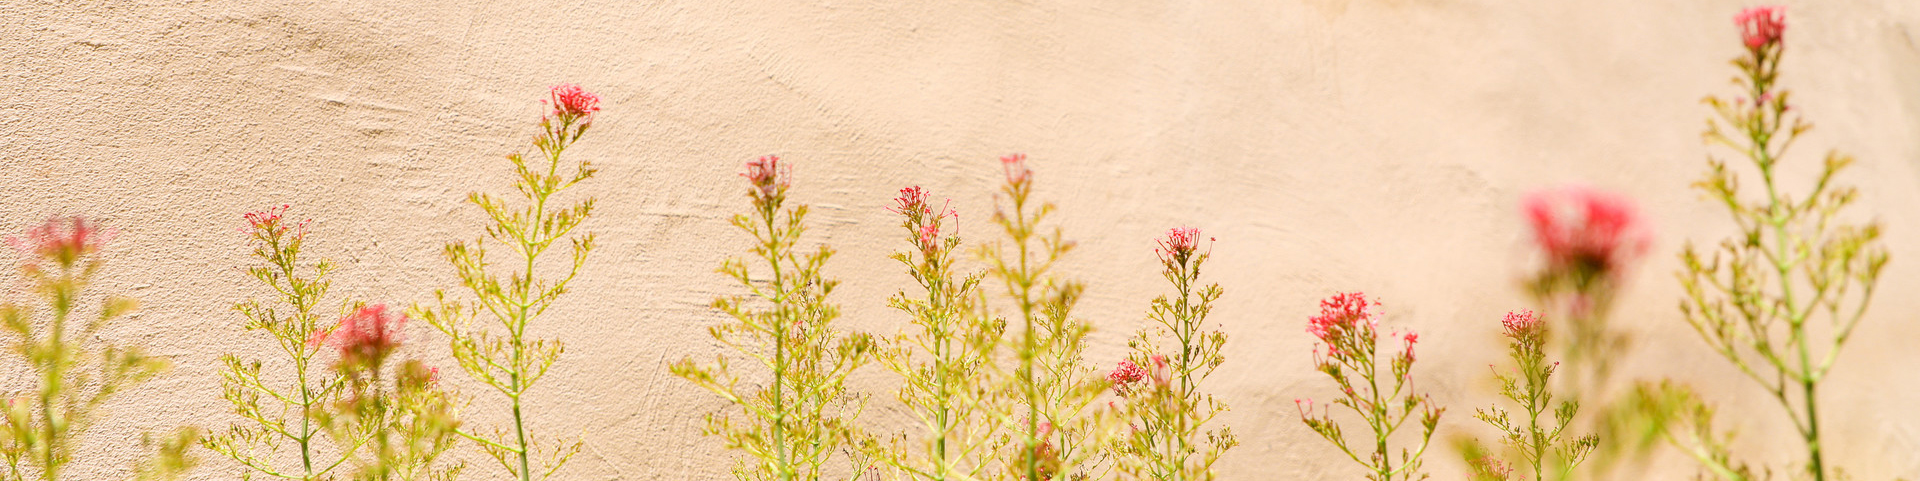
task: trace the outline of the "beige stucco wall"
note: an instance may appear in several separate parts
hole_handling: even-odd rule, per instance
[[[1361,289],[1385,299],[1390,324],[1420,330],[1424,344],[1417,376],[1449,410],[1445,430],[1480,429],[1470,409],[1491,402],[1485,366],[1501,358],[1492,335],[1503,311],[1527,306],[1514,284],[1529,262],[1516,204],[1524,191],[1576,181],[1628,193],[1645,205],[1659,234],[1654,257],[1638,272],[1618,319],[1641,339],[1628,364],[1635,375],[1669,375],[1708,387],[1757,459],[1780,464],[1799,448],[1784,418],[1746,380],[1704,348],[1678,316],[1674,253],[1685,240],[1718,240],[1733,226],[1686,186],[1704,170],[1702,95],[1728,92],[1737,1],[1266,0],[1232,2],[1066,1],[233,1],[20,1],[0,4],[0,230],[14,232],[56,212],[95,215],[122,231],[112,248],[111,287],[143,299],[144,310],[106,335],[153,346],[178,368],[111,407],[118,416],[93,438],[92,477],[125,463],[130,432],[187,423],[216,427],[230,421],[216,387],[221,353],[266,354],[269,343],[239,330],[233,301],[266,294],[239,269],[249,260],[238,214],[282,202],[315,219],[313,249],[340,262],[336,295],[395,304],[422,301],[455,279],[438,253],[445,242],[479,236],[480,213],[461,201],[468,190],[506,191],[506,155],[529,138],[546,85],[578,81],[606,99],[594,132],[571,153],[603,168],[581,191],[601,201],[589,228],[604,242],[571,294],[535,330],[570,346],[557,370],[531,398],[538,431],[584,434],[587,445],[564,479],[720,479],[729,463],[715,440],[697,437],[698,416],[721,403],[665,373],[668,361],[715,352],[703,329],[718,319],[707,301],[734,290],[713,268],[746,242],[725,220],[744,207],[738,165],[760,154],[781,153],[797,165],[796,199],[816,205],[813,239],[832,243],[849,326],[890,333],[902,322],[883,299],[908,280],[885,255],[900,247],[886,206],[895,188],[918,183],[957,203],[966,233],[985,235],[998,154],[1029,152],[1044,196],[1059,203],[1068,236],[1082,242],[1066,269],[1092,284],[1082,312],[1099,327],[1091,359],[1111,363],[1161,285],[1149,242],[1170,225],[1197,225],[1219,239],[1209,276],[1228,290],[1214,315],[1233,337],[1212,388],[1235,408],[1223,418],[1245,442],[1221,462],[1224,479],[1354,479],[1360,475],[1297,422],[1292,400],[1332,392],[1310,365],[1304,321],[1330,291]],[[1841,181],[1862,187],[1860,213],[1884,220],[1894,261],[1875,307],[1824,394],[1833,460],[1865,479],[1920,476],[1920,386],[1916,388],[1920,255],[1920,1],[1792,1],[1786,83],[1817,128],[1789,168],[1803,181],[1813,153],[1836,146],[1861,158]],[[1450,451],[1432,453],[1436,480],[1460,477]],[[481,425],[498,421],[496,398],[482,397],[471,409]],[[200,479],[237,479],[231,466],[211,459]],[[445,363],[444,346],[423,341],[413,352]],[[890,377],[872,368],[858,382],[882,390]],[[470,479],[497,479],[483,463]],[[419,324],[414,339],[441,340]]]

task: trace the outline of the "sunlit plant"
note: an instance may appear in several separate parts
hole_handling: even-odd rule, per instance
[[[1116,444],[1120,471],[1128,478],[1183,481],[1216,479],[1213,466],[1224,452],[1238,444],[1229,427],[1207,428],[1212,419],[1228,407],[1199,387],[1226,360],[1221,351],[1228,337],[1222,331],[1208,331],[1205,323],[1214,303],[1224,292],[1217,284],[1200,284],[1200,269],[1211,253],[1199,251],[1199,229],[1174,228],[1157,243],[1163,276],[1173,285],[1175,296],[1160,296],[1152,302],[1147,316],[1154,322],[1128,342],[1133,352],[1107,377],[1124,401],[1117,408],[1124,424]]]
[[[550,478],[582,447],[581,441],[558,442],[538,436],[528,428],[527,395],[565,350],[559,341],[531,337],[527,329],[565,293],[595,245],[593,234],[572,234],[594,210],[592,198],[566,203],[555,196],[596,174],[591,164],[582,160],[563,171],[562,154],[588,131],[599,108],[599,98],[576,85],[564,84],[551,88],[548,112],[540,119],[541,132],[533,140],[536,155],[511,154],[507,157],[514,169],[515,187],[524,202],[516,207],[490,194],[473,192],[467,198],[489,216],[485,239],[447,244],[445,255],[474,299],[460,302],[443,291],[437,292],[439,306],[415,308],[414,313],[448,337],[453,356],[466,374],[501,395],[512,426],[481,433],[462,427],[457,433],[473,441],[511,475],[521,481]],[[561,263],[559,275],[540,274],[540,257],[556,246],[569,246],[569,262]],[[515,254],[504,278],[487,259],[487,238]],[[492,319],[485,327],[475,324],[479,317]]]
[[[905,236],[912,249],[894,254],[918,286],[918,292],[901,291],[890,299],[890,305],[906,314],[912,327],[884,342],[876,357],[880,364],[903,378],[896,397],[913,414],[916,429],[874,443],[875,457],[892,470],[896,478],[933,481],[989,480],[1006,441],[1007,419],[997,414],[1009,400],[995,385],[993,364],[1004,337],[1005,323],[982,314],[979,298],[982,273],[962,272],[954,265],[960,245],[957,213],[944,205],[935,208],[925,190],[917,186],[901,190],[892,211],[901,216]]]
[[[1054,205],[1033,200],[1033,179],[1024,154],[1017,154],[1001,158],[1006,181],[1001,189],[1010,204],[996,206],[994,221],[1001,227],[1007,238],[981,246],[981,257],[990,264],[989,270],[1014,308],[1001,316],[1018,329],[1006,337],[1016,365],[1006,378],[1009,392],[1015,399],[1004,415],[1012,425],[1011,453],[1004,455],[1005,474],[1024,480],[1103,478],[1111,466],[1104,461],[1106,437],[1102,424],[1104,417],[1093,405],[1109,384],[1083,357],[1090,324],[1073,316],[1072,310],[1085,287],[1080,282],[1064,279],[1054,272],[1055,265],[1075,244],[1063,239],[1059,228],[1043,229],[1041,225],[1053,211]]]
[[[1501,431],[1500,443],[1506,447],[1508,453],[1496,453],[1474,440],[1465,448],[1472,478],[1480,481],[1523,479],[1542,481],[1549,479],[1569,479],[1575,470],[1598,445],[1597,435],[1579,435],[1568,431],[1580,408],[1576,399],[1564,399],[1556,403],[1550,380],[1561,363],[1548,361],[1546,353],[1548,330],[1547,321],[1529,310],[1509,312],[1501,323],[1514,369],[1509,373],[1496,369],[1495,376],[1501,395],[1519,409],[1510,411],[1497,405],[1476,410],[1475,417]],[[1520,469],[1519,477],[1514,477],[1513,469]],[[1552,419],[1541,419],[1550,413]]]
[[[9,394],[5,409],[5,423],[0,425],[0,456],[8,464],[0,479],[54,481],[73,478],[64,470],[74,459],[83,437],[96,425],[100,408],[127,389],[151,379],[169,367],[166,360],[148,355],[141,347],[114,344],[99,337],[103,327],[136,309],[134,299],[113,295],[105,296],[94,310],[81,306],[97,298],[89,289],[106,262],[100,250],[113,235],[88,219],[77,217],[54,217],[20,237],[7,239],[21,257],[20,273],[29,291],[41,304],[0,304],[0,320],[4,325],[9,351],[19,354],[36,376],[29,391]],[[194,443],[198,434],[190,429],[162,439],[157,453],[150,455],[136,467],[135,479],[175,479],[195,464],[184,448]]]
[[[1370,432],[1365,445],[1351,441],[1333,417],[1331,408],[1316,409],[1311,399],[1296,400],[1302,422],[1355,462],[1367,468],[1367,479],[1374,481],[1412,480],[1428,478],[1420,469],[1422,455],[1428,447],[1445,408],[1435,406],[1428,395],[1416,391],[1412,385],[1412,368],[1416,359],[1414,348],[1419,338],[1412,332],[1393,334],[1403,342],[1400,351],[1383,353],[1378,350],[1380,303],[1368,299],[1362,292],[1337,294],[1321,302],[1321,314],[1310,319],[1308,331],[1317,339],[1314,354],[1316,368],[1336,382],[1341,394],[1330,403],[1354,411]],[[1391,448],[1391,436],[1408,422],[1417,419],[1420,428],[1418,444],[1411,448],[1401,446],[1397,457]],[[1386,372],[1381,372],[1380,360],[1387,356]]]
[[[1681,257],[1685,268],[1678,274],[1687,295],[1681,305],[1687,319],[1707,344],[1756,382],[1784,409],[1806,448],[1804,471],[1811,479],[1825,481],[1837,471],[1826,464],[1821,432],[1818,389],[1867,310],[1888,257],[1876,223],[1857,224],[1840,215],[1858,196],[1856,189],[1833,184],[1836,174],[1853,163],[1852,157],[1829,151],[1814,182],[1803,193],[1790,192],[1784,182],[1779,163],[1797,139],[1811,127],[1789,103],[1789,92],[1776,85],[1784,49],[1784,10],[1780,7],[1754,7],[1735,16],[1746,51],[1732,62],[1740,71],[1735,81],[1742,93],[1734,98],[1706,98],[1717,115],[1703,136],[1709,144],[1727,147],[1745,158],[1759,174],[1761,196],[1744,195],[1737,176],[1724,160],[1710,157],[1708,174],[1694,185],[1726,208],[1740,231],[1706,255],[1689,243]],[[1746,479],[1707,443],[1694,443],[1689,450],[1714,473],[1730,479]]]
[[[671,372],[723,397],[738,414],[709,413],[703,434],[722,437],[727,448],[745,452],[732,472],[740,480],[816,480],[834,474],[832,460],[838,455],[847,459],[843,479],[861,477],[875,466],[854,443],[860,438],[855,423],[865,406],[865,398],[847,390],[846,377],[872,359],[876,344],[869,335],[840,331],[834,324],[840,309],[828,299],[838,282],[826,277],[821,270],[834,251],[824,245],[808,250],[799,245],[809,207],[787,205],[792,169],[777,157],[767,156],[746,164],[752,213],[734,216],[733,224],[753,237],[756,270],[744,259],[728,259],[719,270],[736,280],[752,297],[730,296],[716,299],[712,305],[730,318],[708,331],[738,356],[717,355],[713,364],[701,365],[689,357],[670,366]],[[737,358],[749,361],[743,369],[730,363]]]

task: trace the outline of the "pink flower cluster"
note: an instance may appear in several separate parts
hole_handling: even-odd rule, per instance
[[[408,319],[404,314],[389,312],[386,305],[378,304],[363,307],[342,318],[333,329],[316,333],[309,340],[310,346],[329,345],[339,350],[342,363],[352,365],[377,367],[379,363],[400,346],[405,339],[404,325]]]
[[[1122,396],[1128,395],[1132,391],[1132,386],[1145,378],[1147,372],[1131,360],[1123,359],[1117,365],[1106,377],[1112,386],[1115,393]]]
[[[1356,328],[1363,325],[1369,329],[1377,327],[1379,302],[1369,301],[1363,292],[1352,292],[1350,293],[1338,293],[1331,297],[1321,301],[1321,315],[1310,318],[1307,332],[1328,345],[1330,349],[1337,349]]]
[[[1555,191],[1534,192],[1525,199],[1524,208],[1531,225],[1536,243],[1546,255],[1550,271],[1558,273],[1575,273],[1584,275],[1619,276],[1628,263],[1644,255],[1651,246],[1651,237],[1632,202],[1625,197],[1582,187],[1568,187]]]
[[[291,232],[297,238],[305,237],[307,227],[311,220],[303,220],[291,226],[285,224],[283,218],[284,213],[291,207],[287,203],[279,206],[244,214],[244,218],[252,227],[256,231],[271,236],[278,236]]]
[[[1512,311],[1506,314],[1502,322],[1505,336],[1514,339],[1531,339],[1536,338],[1544,332],[1545,327],[1544,320],[1531,310]]]
[[[599,109],[598,105],[600,98],[596,95],[586,91],[577,84],[566,83],[550,87],[550,100],[542,102],[551,105],[551,110],[548,114],[548,119],[557,118],[564,122],[577,121],[582,124],[591,123],[593,116]]]
[[[1743,42],[1750,50],[1759,51],[1769,46],[1780,42],[1785,28],[1784,7],[1778,6],[1759,6],[1745,9],[1736,15],[1734,21],[1741,31]]]
[[[790,164],[781,164],[778,156],[768,154],[746,164],[746,171],[740,175],[750,180],[762,197],[772,198],[789,187],[792,174]]]
[[[1011,185],[1022,185],[1028,183],[1031,179],[1032,172],[1026,164],[1027,155],[1020,153],[1016,153],[999,158],[1002,163],[1007,183]]]
[[[82,256],[96,252],[114,236],[113,232],[101,228],[96,224],[80,216],[53,217],[19,237],[10,237],[6,240],[19,253],[30,258],[23,261],[30,266],[36,259],[50,259],[63,266],[70,266]]]
[[[1156,255],[1160,257],[1163,262],[1183,264],[1197,249],[1200,232],[1198,228],[1184,227],[1177,227],[1169,230],[1165,237],[1157,241]]]

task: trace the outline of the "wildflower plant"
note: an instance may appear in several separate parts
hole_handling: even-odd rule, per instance
[[[457,433],[475,442],[513,477],[521,481],[550,478],[581,448],[581,442],[544,439],[528,429],[527,395],[565,350],[559,341],[530,337],[527,328],[563,295],[595,246],[593,234],[573,235],[591,213],[595,204],[590,197],[565,205],[556,196],[597,173],[589,162],[572,163],[570,172],[562,170],[562,154],[588,131],[599,108],[599,98],[576,85],[564,84],[550,89],[549,110],[540,120],[541,132],[533,141],[536,157],[517,153],[506,156],[514,168],[516,189],[525,203],[515,207],[490,194],[472,192],[467,199],[486,213],[491,221],[483,239],[448,244],[443,252],[474,299],[463,302],[450,298],[445,291],[436,292],[438,306],[415,308],[414,313],[448,337],[453,356],[466,374],[503,396],[512,425],[486,434],[463,427]],[[540,257],[556,246],[569,246],[570,258],[558,275],[539,273]],[[487,238],[516,254],[504,279],[487,259]],[[493,320],[489,327],[476,326],[476,320],[483,316]]]
[[[1119,469],[1129,478],[1184,481],[1214,479],[1213,465],[1223,453],[1238,444],[1229,427],[1205,430],[1214,417],[1228,409],[1226,404],[1199,390],[1201,385],[1226,359],[1221,353],[1227,338],[1223,332],[1206,330],[1206,317],[1223,291],[1217,284],[1200,285],[1200,268],[1211,254],[1199,250],[1199,229],[1174,228],[1159,242],[1157,253],[1163,267],[1162,275],[1173,285],[1175,297],[1161,296],[1152,301],[1148,316],[1155,323],[1137,334],[1128,344],[1134,352],[1106,377],[1124,400],[1119,416],[1128,424],[1117,439]]]
[[[935,208],[925,190],[917,186],[902,189],[891,211],[900,215],[911,249],[891,256],[903,264],[924,295],[901,291],[890,299],[890,305],[908,315],[913,329],[887,340],[876,353],[878,362],[904,379],[897,396],[922,428],[917,436],[904,435],[874,444],[876,458],[893,470],[897,478],[932,481],[982,480],[1000,473],[991,471],[1006,442],[1007,419],[996,414],[1008,400],[989,378],[1005,333],[1004,322],[982,315],[979,302],[982,273],[962,272],[954,266],[960,245],[958,213],[945,206]]]
[[[1833,472],[1825,463],[1821,433],[1818,387],[1829,373],[1843,347],[1864,316],[1889,255],[1879,243],[1880,229],[1876,223],[1852,223],[1839,214],[1858,197],[1856,189],[1833,184],[1834,176],[1854,162],[1852,157],[1829,151],[1810,189],[1797,195],[1784,186],[1779,161],[1810,126],[1790,104],[1789,92],[1776,85],[1784,49],[1785,14],[1781,7],[1753,7],[1740,12],[1734,22],[1740,27],[1744,53],[1732,62],[1741,72],[1734,80],[1743,92],[1734,98],[1707,97],[1718,118],[1709,120],[1705,141],[1737,151],[1759,174],[1764,197],[1744,196],[1738,177],[1725,161],[1710,156],[1707,176],[1694,185],[1727,209],[1740,231],[1708,255],[1688,244],[1681,257],[1685,268],[1678,274],[1687,295],[1680,305],[1688,321],[1709,346],[1756,382],[1786,411],[1807,450],[1804,472],[1812,479],[1825,481]],[[1736,472],[1711,456],[1695,456],[1717,473]]]
[[[1608,325],[1609,310],[1632,265],[1646,254],[1651,245],[1651,235],[1634,204],[1624,196],[1579,186],[1530,193],[1523,205],[1537,246],[1545,258],[1545,265],[1527,282],[1531,293],[1550,313],[1563,319],[1559,344],[1575,369],[1573,387],[1579,390],[1600,391],[1609,378],[1610,360],[1628,348],[1628,338]]]
[[[1520,409],[1512,412],[1497,406],[1477,409],[1475,417],[1501,431],[1500,443],[1510,451],[1508,457],[1497,454],[1474,441],[1465,449],[1472,479],[1487,481],[1518,479],[1569,479],[1574,471],[1598,445],[1599,439],[1596,435],[1578,435],[1568,432],[1579,409],[1578,399],[1556,400],[1550,388],[1552,376],[1561,363],[1548,361],[1546,352],[1548,327],[1544,319],[1529,310],[1509,312],[1503,320],[1503,336],[1507,339],[1509,355],[1516,367],[1511,374],[1496,369],[1495,376],[1502,395]],[[1519,478],[1512,477],[1515,468],[1522,469]],[[1516,419],[1512,413],[1523,413],[1524,417]],[[1542,416],[1549,414],[1551,419],[1543,420]]]
[[[1367,467],[1369,481],[1384,481],[1426,479],[1428,475],[1420,471],[1422,455],[1430,443],[1444,409],[1433,404],[1430,397],[1413,389],[1411,371],[1416,358],[1414,348],[1418,340],[1417,333],[1410,332],[1393,334],[1403,342],[1400,351],[1384,353],[1378,350],[1379,303],[1368,299],[1363,292],[1337,294],[1321,302],[1321,314],[1310,319],[1308,331],[1317,339],[1314,354],[1316,368],[1339,384],[1341,395],[1331,403],[1350,409],[1365,423],[1371,434],[1372,446],[1358,445],[1350,441],[1328,408],[1316,410],[1311,399],[1296,400],[1303,423],[1333,444],[1355,462]],[[1401,447],[1397,460],[1390,448],[1390,436],[1408,422],[1418,418],[1420,442],[1413,448]],[[1387,372],[1382,372],[1379,365],[1383,354],[1387,357]]]
[[[20,237],[7,239],[22,258],[20,272],[31,292],[44,304],[26,305],[9,302],[0,306],[0,323],[4,323],[7,344],[37,375],[29,392],[9,394],[5,409],[5,423],[0,425],[0,458],[7,463],[0,480],[30,480],[53,481],[71,478],[64,469],[74,458],[82,438],[99,420],[99,408],[125,390],[153,378],[169,367],[166,360],[148,355],[141,347],[112,344],[97,336],[106,325],[135,310],[137,303],[131,298],[110,295],[101,300],[98,309],[83,309],[80,304],[96,297],[89,289],[106,262],[100,251],[113,235],[88,219],[77,217],[54,217]],[[195,464],[184,448],[197,439],[197,431],[183,430],[159,441],[158,451],[136,467],[135,479],[175,479]]]
[[[753,297],[730,296],[716,299],[712,305],[731,319],[708,329],[711,336],[750,361],[750,379],[725,356],[718,356],[712,365],[698,365],[689,357],[670,366],[671,372],[721,396],[740,412],[736,415],[709,413],[703,434],[722,437],[727,448],[744,451],[750,458],[739,460],[732,472],[739,480],[818,480],[833,473],[832,461],[837,452],[846,455],[851,473],[841,479],[856,479],[873,467],[855,443],[861,437],[854,424],[865,405],[865,398],[849,391],[844,381],[854,371],[872,360],[876,346],[870,335],[840,331],[833,325],[840,308],[827,299],[838,283],[821,273],[833,251],[824,244],[811,251],[801,249],[800,237],[806,230],[807,205],[786,206],[792,170],[776,156],[765,156],[745,166],[753,212],[735,216],[732,223],[756,240],[751,250],[765,271],[756,274],[744,259],[728,259],[719,270],[741,284]]]
[[[337,440],[362,443],[367,454],[353,457],[359,466],[352,479],[386,481],[453,480],[464,467],[463,463],[436,464],[436,459],[457,441],[458,422],[452,394],[438,389],[435,371],[418,360],[390,362],[405,340],[404,329],[408,317],[389,310],[385,305],[360,306],[330,329],[317,333],[309,342],[314,348],[324,344],[336,348],[338,355],[334,368],[345,384],[329,409],[314,410],[313,417]]]

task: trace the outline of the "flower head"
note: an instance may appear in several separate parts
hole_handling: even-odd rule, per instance
[[[930,213],[932,209],[927,205],[928,194],[924,189],[918,186],[913,186],[900,189],[899,194],[895,199],[897,206],[887,209],[892,212],[905,215],[924,215]]]
[[[96,224],[80,216],[51,217],[39,226],[29,230],[22,236],[10,237],[6,239],[18,253],[31,257],[27,262],[30,267],[34,259],[49,259],[62,266],[71,266],[83,256],[96,252],[114,236],[113,232],[101,228]]]
[[[781,164],[778,156],[768,154],[746,164],[746,171],[740,175],[750,180],[762,197],[771,198],[776,196],[790,186],[791,174],[791,164]]]
[[[1028,183],[1031,179],[1032,172],[1026,165],[1027,156],[1023,152],[1000,157],[1002,163],[1007,183],[1011,185],[1022,185]]]
[[[1759,51],[1769,46],[1780,42],[1785,28],[1784,7],[1778,6],[1760,6],[1744,9],[1734,17],[1734,22],[1740,29],[1743,42],[1750,50]]]
[[[1360,329],[1371,330],[1377,326],[1379,303],[1368,300],[1365,294],[1360,292],[1340,293],[1321,301],[1322,314],[1309,319],[1308,332],[1327,345],[1334,354],[1340,352],[1340,346],[1348,343],[1350,336]],[[1371,342],[1370,338],[1363,342]]]
[[[1523,309],[1507,313],[1502,321],[1505,336],[1517,340],[1536,340],[1544,333],[1545,327],[1544,320],[1532,311]]]
[[[344,317],[332,330],[317,332],[308,344],[316,346],[323,344],[333,346],[339,350],[343,365],[375,368],[405,340],[404,325],[408,318],[403,314],[389,312],[386,305],[378,304],[360,308]]]
[[[542,102],[551,105],[551,110],[546,117],[561,119],[563,124],[575,121],[582,123],[591,123],[593,116],[599,109],[598,105],[600,98],[596,95],[586,91],[578,85],[569,83],[564,83],[550,88],[550,100]]]
[[[1186,227],[1176,227],[1169,230],[1165,237],[1156,241],[1158,245],[1155,253],[1165,262],[1183,264],[1197,250],[1200,230],[1196,228]]]
[[[1147,372],[1131,360],[1123,359],[1116,366],[1106,377],[1116,394],[1123,396],[1129,395],[1133,389],[1133,385],[1139,382],[1146,377]]]
[[[287,204],[282,205],[243,214],[243,218],[247,221],[256,233],[263,237],[277,237],[292,233],[295,238],[303,238],[306,233],[306,227],[311,221],[310,219],[289,225],[283,218],[284,213],[291,207]]]
[[[1623,196],[1581,187],[1568,187],[1557,190],[1536,192],[1525,198],[1524,207],[1537,244],[1547,257],[1549,275],[1571,275],[1581,277],[1577,285],[1585,285],[1590,278],[1616,278],[1621,275],[1629,263],[1645,255],[1651,246],[1651,236],[1633,203]]]

